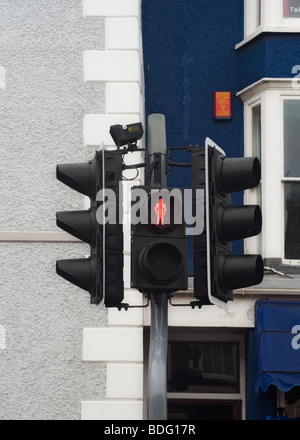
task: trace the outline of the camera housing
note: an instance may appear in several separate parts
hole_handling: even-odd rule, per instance
[[[125,125],[118,124],[110,126],[110,133],[115,143],[118,148],[122,146],[127,145],[132,148],[132,147],[136,147],[137,141],[142,138],[144,132],[142,125],[139,121],[138,123],[129,124]]]

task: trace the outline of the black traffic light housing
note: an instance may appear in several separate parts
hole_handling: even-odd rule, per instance
[[[183,212],[183,193],[181,189],[164,188],[158,186],[140,186],[132,188],[131,233],[131,286],[144,293],[168,293],[180,290],[186,290],[188,286],[187,263],[188,249]]]
[[[203,235],[194,237],[194,294],[197,299],[204,304],[215,304],[225,308],[227,303],[234,298],[232,290],[258,284],[263,280],[263,261],[261,255],[236,255],[232,253],[232,241],[254,236],[260,233],[262,225],[262,219],[260,207],[256,205],[250,205],[234,206],[230,204],[230,193],[255,187],[260,183],[261,169],[258,158],[249,157],[235,158],[226,157],[225,152],[207,137],[205,149],[197,149],[193,155],[192,164],[193,191],[197,188],[205,189],[205,227]]]
[[[57,165],[56,173],[58,180],[77,191],[89,197],[91,205],[89,210],[57,212],[56,216],[57,226],[90,245],[90,256],[86,258],[58,260],[56,264],[57,274],[74,284],[90,293],[91,304],[99,304],[104,301],[106,307],[118,307],[123,299],[124,294],[123,279],[123,234],[122,221],[119,221],[120,205],[122,201],[120,192],[122,187],[119,183],[122,179],[122,155],[120,151],[103,151],[96,151],[94,158],[86,163],[65,164]],[[97,210],[104,201],[106,187],[114,191],[116,204],[116,224],[101,222],[97,216]],[[104,190],[101,199],[97,197],[100,190]]]
[[[57,165],[56,172],[56,176],[58,180],[75,190],[89,197],[91,201],[91,206],[89,210],[57,212],[56,217],[57,226],[91,246],[90,258],[71,259],[59,260],[56,263],[56,272],[65,279],[90,293],[90,300],[92,304],[99,304],[103,298],[102,274],[103,268],[102,239],[102,232],[101,227],[96,220],[96,209],[97,211],[96,196],[97,192],[102,186],[102,166],[101,153],[97,152],[92,160],[86,163],[64,164]]]

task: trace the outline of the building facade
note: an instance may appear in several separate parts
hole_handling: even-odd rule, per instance
[[[156,1],[143,3],[143,26],[146,114],[157,112],[166,114],[168,147],[202,144],[207,136],[214,140],[230,156],[259,156],[262,168],[261,183],[257,189],[245,191],[244,203],[261,205],[264,226],[260,235],[236,244],[235,251],[239,252],[243,246],[245,253],[261,253],[264,259],[265,277],[261,285],[235,291],[234,298],[227,311],[215,310],[214,306],[202,307],[201,311],[170,310],[170,372],[169,397],[170,411],[194,415],[198,411],[207,414],[229,411],[232,418],[265,419],[268,414],[275,414],[278,406],[285,407],[289,415],[299,415],[297,408],[299,378],[297,373],[299,356],[296,346],[291,343],[299,318],[291,321],[291,310],[297,310],[299,289],[299,252],[297,236],[299,205],[297,200],[299,151],[297,129],[299,94],[298,74],[299,42],[299,2],[262,0],[239,2],[167,2],[158,5]],[[188,384],[176,383],[172,375],[172,363],[176,364],[176,355],[183,340],[191,350],[198,347],[198,356],[186,355],[189,360]],[[230,119],[221,120],[214,117],[213,94],[218,91],[232,92],[232,114]],[[172,185],[188,186],[190,176],[171,170],[168,182]],[[231,383],[232,388],[223,389],[219,375],[228,376],[223,385]],[[276,359],[288,359],[285,365],[276,364]],[[203,377],[198,382],[191,377],[198,374]],[[236,195],[234,202],[240,203],[242,195]],[[278,351],[265,348],[278,345]],[[267,325],[266,310],[272,323]],[[281,317],[281,324],[276,317],[277,311]],[[233,386],[233,370],[237,381]],[[281,341],[282,334],[287,338]]]
[[[298,343],[300,286],[300,249],[298,235],[300,204],[299,189],[300,151],[298,146],[300,111],[300,4],[298,0],[237,0],[208,2],[204,0],[97,0],[38,2],[14,0],[3,2],[1,18],[0,93],[1,104],[2,200],[0,242],[1,251],[0,366],[2,380],[0,384],[0,419],[57,419],[136,420],[147,419],[147,380],[149,341],[150,307],[139,307],[121,311],[89,305],[89,295],[55,274],[56,259],[85,257],[89,247],[58,229],[55,222],[55,211],[87,208],[88,200],[64,187],[55,177],[55,166],[60,163],[83,162],[92,158],[97,149],[115,147],[109,133],[110,125],[142,121],[146,133],[139,145],[147,148],[147,120],[151,113],[165,114],[168,147],[203,145],[208,136],[230,156],[259,156],[262,168],[261,184],[255,189],[233,196],[234,203],[259,203],[264,217],[261,235],[235,244],[235,252],[262,253],[266,275],[260,285],[235,291],[227,310],[211,305],[196,309],[169,305],[168,394],[168,419],[265,419],[280,406],[285,408],[289,416],[299,416],[300,352]],[[124,279],[125,301],[133,305],[145,306],[145,298],[130,284],[130,206],[124,206]],[[214,92],[230,92],[232,115],[227,119],[216,119],[214,112]],[[171,168],[167,177],[169,186],[189,188],[191,178],[189,169]],[[193,266],[189,260],[190,290],[174,294],[172,304],[193,301]],[[122,188],[128,193],[132,184],[143,184],[143,174],[127,169]],[[176,161],[188,162],[188,153],[170,150],[170,157]],[[141,153],[132,153],[125,158],[129,165],[145,160]]]

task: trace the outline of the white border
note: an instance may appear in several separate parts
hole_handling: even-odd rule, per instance
[[[210,302],[226,310],[228,309],[227,303],[220,300],[211,295],[211,278],[210,255],[210,226],[209,203],[206,202],[209,201],[209,184],[208,149],[209,145],[217,150],[222,154],[225,155],[225,152],[213,141],[207,137],[205,140],[205,192],[206,204],[205,202],[206,210],[206,239],[207,261],[207,283],[208,297]]]

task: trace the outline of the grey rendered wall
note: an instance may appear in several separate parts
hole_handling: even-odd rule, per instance
[[[81,0],[2,0],[0,6],[0,63],[2,75],[0,91],[0,233],[3,238],[8,231],[56,232],[55,212],[60,210],[83,209],[83,198],[56,180],[55,169],[57,163],[86,161],[94,156],[94,151],[83,147],[83,117],[85,113],[102,113],[104,106],[104,89],[101,83],[83,84],[83,50],[104,48],[104,23],[102,19],[83,19]],[[98,400],[105,396],[106,365],[82,362],[82,327],[96,327],[106,325],[106,311],[89,304],[89,295],[55,275],[55,259],[83,257],[88,253],[88,246],[80,243],[2,241],[0,247],[0,419],[80,419],[81,400]]]

